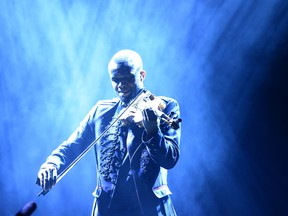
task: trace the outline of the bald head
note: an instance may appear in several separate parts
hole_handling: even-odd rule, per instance
[[[143,70],[143,63],[141,58],[139,54],[136,52],[132,50],[125,49],[125,50],[118,51],[111,59],[108,65],[108,69],[110,76],[112,71],[121,69],[125,70],[129,70],[132,72],[131,73],[135,74],[138,72]]]
[[[146,73],[143,69],[143,65],[142,60],[139,54],[134,51],[130,50],[121,50],[114,55],[111,59],[108,65],[108,69],[112,85],[121,100],[126,104],[133,98],[137,95],[140,90],[144,88],[144,80],[146,76]]]

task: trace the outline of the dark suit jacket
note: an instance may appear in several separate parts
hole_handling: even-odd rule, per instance
[[[109,208],[117,183],[119,170],[127,159],[130,163],[130,174],[133,178],[141,204],[144,210],[151,208],[158,209],[160,215],[175,215],[174,209],[169,196],[171,192],[168,187],[167,182],[167,170],[175,166],[179,158],[180,153],[179,149],[181,128],[177,130],[171,129],[162,119],[160,122],[160,130],[151,138],[145,141],[145,133],[144,129],[132,124],[128,127],[122,126],[121,121],[117,121],[111,126],[123,108],[119,99],[115,98],[116,99],[99,101],[90,111],[72,135],[56,149],[52,153],[47,159],[46,163],[55,164],[59,173],[70,163],[91,143],[97,138],[109,127],[110,127],[101,138],[94,146],[96,161],[97,185],[93,194],[96,200],[94,208],[95,210],[94,214],[99,216],[101,211],[106,212],[102,208]],[[178,103],[173,99],[166,97],[158,97],[167,105],[163,112],[172,117],[180,116]],[[157,206],[146,205],[146,200],[156,199],[160,200]],[[97,206],[98,202],[102,198],[101,193],[106,193],[104,202],[104,194],[101,206]]]

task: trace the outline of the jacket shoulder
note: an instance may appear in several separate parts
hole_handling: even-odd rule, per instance
[[[176,99],[164,96],[158,96],[156,97],[162,100],[167,104],[169,103],[176,104],[178,105],[178,101],[177,103]]]
[[[100,100],[95,104],[94,109],[94,114],[96,115],[100,115],[100,116],[104,114],[105,113],[110,110],[118,104],[120,100],[119,98],[112,98],[114,99],[106,100]]]

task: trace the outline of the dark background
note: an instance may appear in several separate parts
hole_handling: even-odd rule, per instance
[[[175,207],[179,216],[194,215],[199,216],[288,215],[288,175],[287,170],[288,102],[288,44],[288,4],[287,0],[247,1],[242,0],[162,1],[158,0],[136,1],[94,1],[90,0],[60,1],[2,0],[0,16],[0,147],[0,215],[13,215],[28,201],[33,200],[39,205],[34,215],[89,215],[93,199],[91,194],[95,186],[95,161],[92,151],[78,164],[44,197],[35,197],[41,189],[35,185],[38,169],[52,150],[70,135],[97,100],[115,97],[107,72],[107,64],[114,52],[126,48],[133,49],[141,53],[147,73],[146,86],[156,95],[163,95],[175,98],[181,104],[181,115],[183,119],[180,162],[169,172],[169,182]]]

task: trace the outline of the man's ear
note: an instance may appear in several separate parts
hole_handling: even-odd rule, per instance
[[[141,72],[140,70],[140,80],[143,82],[145,80],[146,76],[146,71],[142,70]]]

